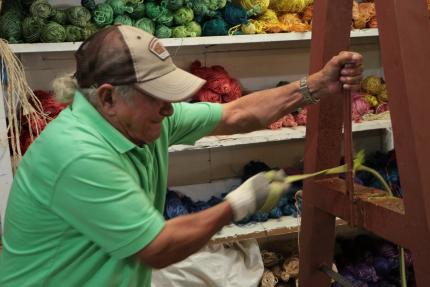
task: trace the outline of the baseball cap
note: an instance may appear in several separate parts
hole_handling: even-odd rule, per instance
[[[81,88],[88,88],[106,83],[114,85],[124,85],[133,84],[139,89],[153,97],[172,102],[182,101],[190,97],[195,93],[205,84],[204,80],[179,68],[174,64],[168,51],[156,37],[138,28],[119,24],[102,29],[83,42],[75,54],[77,64],[75,76]]]

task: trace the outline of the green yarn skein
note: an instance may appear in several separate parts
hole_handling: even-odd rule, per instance
[[[192,9],[187,7],[183,7],[174,12],[174,20],[177,25],[183,25],[190,22],[194,19],[194,13]]]
[[[114,20],[114,24],[120,24],[132,26],[133,25],[133,21],[129,16],[125,15],[118,15]]]
[[[145,1],[143,0],[126,0],[125,2],[128,4],[133,4],[131,5],[137,4],[141,4]]]
[[[81,5],[91,11],[95,10],[96,4],[94,0],[81,0]]]
[[[83,37],[82,28],[77,26],[72,25],[68,25],[65,27],[66,31],[66,41],[69,42],[75,42],[82,41],[83,39]]]
[[[210,9],[209,6],[209,0],[190,0],[190,2],[188,2],[188,6],[192,8],[196,17],[200,19],[207,16],[210,17],[214,17],[216,14],[216,12]]]
[[[146,3],[145,4],[146,12],[146,16],[153,21],[154,21],[160,17],[161,13],[161,6],[160,6],[153,2],[148,2]]]
[[[52,14],[53,10],[52,6],[45,0],[37,0],[31,4],[30,9],[31,15],[37,17],[45,19],[49,18]]]
[[[184,6],[184,0],[162,0],[161,2],[161,6],[166,7],[170,10],[173,11],[174,11]]]
[[[62,9],[54,9],[51,20],[56,22],[62,25],[64,25],[68,24],[69,18],[68,20],[68,16],[66,10]]]
[[[135,20],[141,19],[142,18],[146,16],[146,11],[145,4],[141,3],[136,3],[138,4],[128,4],[133,8],[133,12],[131,14],[130,12],[130,17]]]
[[[175,38],[196,37],[195,36],[197,35],[195,33],[188,31],[186,27],[182,25],[179,26],[175,27],[172,30],[172,37]]]
[[[165,25],[159,24],[161,25],[157,25],[155,32],[155,36],[158,38],[170,38],[172,35],[172,28],[169,27]]]
[[[131,13],[133,12],[133,8],[125,3],[123,0],[107,0],[109,1],[105,2],[111,6],[113,10],[114,16],[121,15],[127,12],[127,13]]]
[[[100,3],[96,5],[96,7],[93,12],[93,20],[96,25],[100,27],[103,27],[109,25],[113,23],[113,10],[111,6],[109,4],[105,3]]]
[[[171,25],[172,27],[174,17],[172,12],[165,7],[161,7],[161,13],[157,20],[156,20],[158,24],[162,24],[170,27]]]
[[[55,22],[49,22],[42,28],[41,35],[41,41],[47,43],[60,42],[64,42],[66,38],[66,32],[65,28],[61,25]]]
[[[193,34],[197,37],[200,37],[202,34],[202,30],[201,26],[198,22],[194,21],[188,22],[185,26],[188,31]]]
[[[39,41],[42,29],[45,24],[44,19],[32,16],[25,18],[22,23],[22,32],[25,42],[30,43],[34,43]]]
[[[227,3],[227,0],[209,0],[208,8],[211,10],[217,10],[221,9],[225,7]]]
[[[154,34],[155,30],[155,26],[153,22],[153,21],[148,18],[142,18],[135,22],[135,27],[139,28],[151,34]]]
[[[98,31],[98,30],[97,26],[92,23],[89,23],[88,25],[83,28],[82,29],[82,34],[83,40],[84,40],[88,38],[96,32]]]
[[[6,39],[9,43],[13,43],[12,44],[21,42],[22,37],[21,20],[21,14],[13,10],[12,10],[5,12],[0,18],[0,37]]]
[[[72,25],[80,27],[84,27],[89,23],[91,19],[91,15],[90,11],[86,8],[81,6],[74,6],[76,7],[71,7],[66,10],[67,15],[69,20]]]

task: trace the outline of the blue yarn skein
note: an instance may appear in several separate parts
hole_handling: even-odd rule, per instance
[[[232,26],[235,26],[240,24],[244,24],[248,22],[247,12],[246,11],[242,6],[231,3],[227,3],[227,4],[223,10],[223,15],[226,22]]]

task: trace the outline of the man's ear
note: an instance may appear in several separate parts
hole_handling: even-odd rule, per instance
[[[110,116],[114,115],[115,111],[114,109],[116,102],[116,95],[114,95],[113,90],[113,86],[110,84],[106,83],[101,85],[97,88],[97,96],[99,108],[106,114]]]

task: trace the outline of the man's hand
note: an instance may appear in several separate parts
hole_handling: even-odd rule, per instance
[[[225,198],[230,204],[233,210],[234,216],[234,220],[238,221],[258,211],[268,212],[276,206],[283,193],[287,190],[290,185],[284,181],[285,176],[283,171],[271,171],[269,172],[262,172],[255,175],[247,180],[239,187],[228,194]]]
[[[320,98],[321,98],[340,93],[342,88],[346,90],[357,91],[360,89],[363,69],[362,64],[362,58],[361,54],[354,52],[349,52],[343,51],[326,63],[324,67],[318,72],[309,76],[308,83],[311,91],[315,91]]]

